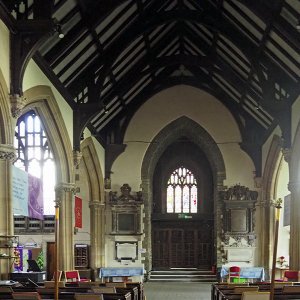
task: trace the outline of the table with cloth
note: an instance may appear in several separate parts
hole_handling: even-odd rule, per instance
[[[121,268],[115,267],[110,267],[106,268],[100,268],[99,273],[99,278],[112,277],[121,277],[125,279],[125,281],[128,277],[137,276],[141,276],[141,278],[144,274],[144,269],[141,267],[119,267]]]
[[[240,267],[241,269],[240,274],[240,278],[245,278],[245,279],[253,281],[254,280],[260,281],[264,281],[265,279],[265,272],[263,267]],[[223,266],[222,267],[220,272],[220,276],[222,280],[223,281],[225,277],[227,277],[229,269],[229,267]]]

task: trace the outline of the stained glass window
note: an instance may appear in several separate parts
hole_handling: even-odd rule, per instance
[[[33,110],[23,115],[18,119],[15,131],[14,147],[16,148],[17,154],[17,159],[14,165],[19,168],[38,178],[42,179],[43,183],[44,213],[46,215],[51,215],[55,213],[54,202],[55,196],[55,192],[54,188],[55,184],[55,164],[52,151],[48,142],[46,134],[41,123],[40,119]]]
[[[168,181],[167,186],[167,213],[197,213],[197,182],[192,172],[184,167],[180,167],[172,172]]]

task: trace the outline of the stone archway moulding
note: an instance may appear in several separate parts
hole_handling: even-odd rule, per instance
[[[87,178],[89,189],[89,194],[91,198],[89,199],[90,215],[90,244],[91,246],[90,251],[91,251],[90,255],[91,259],[90,262],[90,266],[94,273],[92,278],[97,278],[97,271],[100,267],[104,265],[105,257],[105,219],[104,212],[105,214],[104,187],[104,182],[102,170],[93,139],[90,136],[81,143],[81,149],[85,171]]]
[[[74,188],[74,172],[73,155],[71,143],[64,120],[55,98],[49,86],[40,85],[31,88],[24,92],[24,97],[26,97],[26,105],[22,110],[22,114],[32,109],[39,115],[54,155],[56,168],[56,175],[55,200],[60,207],[59,212],[58,263],[60,269],[69,269],[74,268],[74,250],[73,231],[74,229],[72,204]]]
[[[262,180],[261,195],[260,199],[261,204],[259,207],[260,216],[259,218],[261,221],[260,232],[258,232],[258,238],[257,245],[261,248],[257,250],[260,254],[258,258],[261,261],[257,262],[264,267],[267,271],[269,269],[271,261],[271,257],[270,248],[263,245],[273,245],[274,219],[274,213],[273,208],[271,205],[271,201],[275,200],[274,197],[276,182],[276,175],[282,159],[282,139],[278,135],[274,135],[270,146],[265,164]]]
[[[153,197],[152,190],[152,181],[155,168],[158,161],[166,148],[181,137],[186,137],[202,150],[206,156],[210,164],[213,173],[214,189],[213,195],[215,222],[214,226],[215,228],[215,261],[218,265],[221,261],[221,253],[218,249],[220,244],[219,231],[221,225],[219,221],[221,213],[221,208],[218,202],[218,191],[223,190],[223,182],[226,178],[225,167],[224,161],[221,152],[216,143],[206,130],[197,123],[187,117],[183,116],[172,122],[163,128],[155,137],[146,151],[143,161],[141,170],[142,190],[145,206],[145,216],[144,220],[145,232],[145,236],[143,248],[147,249],[145,257],[145,267],[147,271],[152,270],[151,229],[151,217]]]
[[[24,92],[24,97],[26,97],[27,101],[22,113],[23,114],[32,109],[36,111],[41,119],[55,158],[57,168],[56,181],[58,183],[74,183],[74,176],[73,155],[71,142],[61,113],[50,87],[41,85],[29,89]]]
[[[87,137],[81,144],[81,150],[84,162],[86,168],[91,197],[91,201],[98,201],[104,204],[104,180],[101,166],[94,143],[93,139],[91,137]]]
[[[0,120],[0,144],[2,144],[13,145],[14,133],[14,131],[10,108],[9,92],[3,75],[0,68],[0,113],[1,111]]]
[[[288,187],[291,193],[291,205],[290,212],[291,210],[290,229],[290,268],[299,270],[300,266],[300,241],[299,237],[300,227],[300,169],[300,120],[298,123],[293,142],[292,150],[290,154],[290,159],[288,160],[289,166],[289,185]]]

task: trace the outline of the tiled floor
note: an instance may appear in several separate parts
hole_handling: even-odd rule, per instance
[[[146,298],[148,300],[175,300],[179,299],[184,300],[210,300],[211,296],[210,291],[211,293],[211,283],[186,282],[145,282],[144,286]]]

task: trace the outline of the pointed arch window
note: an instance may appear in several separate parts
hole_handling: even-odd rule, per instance
[[[53,215],[55,212],[54,204],[55,194],[55,164],[54,157],[41,121],[39,117],[33,109],[19,118],[16,125],[15,132],[14,146],[17,152],[17,159],[14,165],[19,168],[38,178],[42,179],[43,185],[44,215]]]
[[[180,167],[172,172],[171,176],[169,178],[167,185],[167,213],[197,213],[197,207],[198,203],[197,194],[198,191],[197,182],[193,173],[188,169],[184,167]]]

